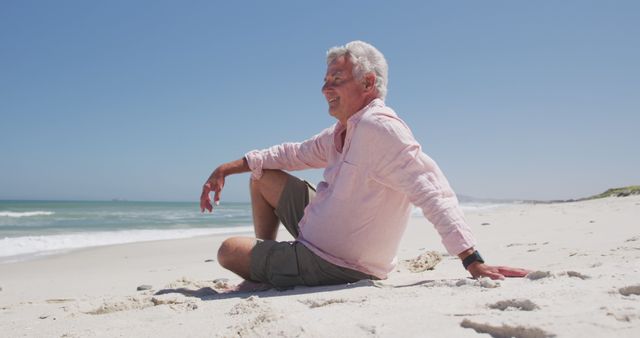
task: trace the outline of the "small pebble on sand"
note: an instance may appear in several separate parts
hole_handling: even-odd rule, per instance
[[[141,291],[148,290],[152,289],[152,286],[150,285],[141,285],[137,287],[137,291]]]
[[[478,283],[479,282],[481,287],[486,288],[496,288],[500,286],[500,283],[491,279],[487,277],[482,277],[478,279]]]

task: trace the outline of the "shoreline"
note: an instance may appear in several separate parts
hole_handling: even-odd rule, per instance
[[[511,279],[482,285],[468,277],[457,258],[445,255],[435,269],[414,273],[403,262],[427,251],[445,252],[436,231],[423,217],[412,217],[398,251],[399,265],[386,280],[328,287],[298,287],[292,290],[229,294],[197,293],[217,289],[219,283],[238,284],[240,278],[221,268],[215,258],[217,247],[226,236],[220,235],[95,247],[24,262],[0,264],[0,325],[7,336],[163,336],[297,336],[424,336],[425,331],[434,336],[477,337],[477,330],[497,330],[520,326],[562,336],[608,336],[633,337],[640,334],[640,294],[622,294],[620,290],[640,284],[640,229],[636,226],[640,215],[640,196],[557,204],[520,204],[465,213],[478,241],[479,249],[489,264],[515,266],[541,271],[539,279]],[[526,300],[536,305],[531,311],[517,308]],[[152,290],[137,291],[137,286],[150,285]],[[279,239],[288,241],[286,231],[280,230]],[[499,302],[513,305],[500,311]],[[193,293],[188,294],[177,292],[181,287]],[[156,295],[161,289],[168,293]]]

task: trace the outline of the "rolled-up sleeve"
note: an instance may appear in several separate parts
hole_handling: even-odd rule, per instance
[[[456,197],[447,180],[435,162],[423,152],[407,126],[399,120],[387,120],[374,125],[376,138],[372,142],[376,145],[372,154],[372,161],[373,175],[376,180],[392,189],[404,192],[408,197],[412,204],[422,209],[424,215],[434,226],[438,232],[446,249],[450,254],[455,255],[475,245],[475,240],[460,208]]]
[[[285,143],[261,150],[252,150],[245,154],[245,157],[252,173],[251,177],[256,180],[261,178],[263,169],[300,170],[314,168],[324,168],[327,164],[327,147],[329,147],[332,141],[331,135],[333,128],[328,128],[304,142],[296,143]]]

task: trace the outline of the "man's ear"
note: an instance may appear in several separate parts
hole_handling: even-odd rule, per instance
[[[371,73],[367,74],[366,74],[364,78],[364,84],[365,88],[367,91],[375,88],[375,81],[376,79],[375,74]]]

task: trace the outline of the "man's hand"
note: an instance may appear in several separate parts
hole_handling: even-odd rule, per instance
[[[251,171],[245,158],[241,158],[241,159],[223,164],[216,168],[210,176],[203,186],[200,201],[201,212],[207,211],[212,212],[213,208],[210,197],[210,193],[214,191],[214,203],[218,206],[220,199],[220,195],[225,183],[225,177],[229,175]]]
[[[468,266],[468,270],[471,275],[475,278],[484,277],[488,277],[492,279],[505,279],[505,277],[523,277],[527,275],[530,271],[525,269],[509,267],[505,266],[490,266],[479,262],[475,262]]]
[[[214,194],[214,202],[217,206],[219,203],[221,190],[223,189],[225,182],[225,175],[223,171],[222,166],[215,169],[203,186],[200,202],[201,212],[205,212],[205,209],[212,213],[213,207],[210,197],[210,194],[213,190]]]

